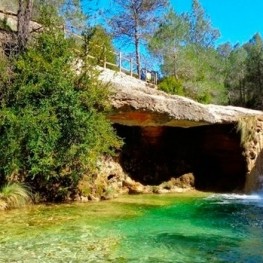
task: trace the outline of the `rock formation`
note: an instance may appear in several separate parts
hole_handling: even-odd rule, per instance
[[[17,51],[17,14],[13,12],[9,11],[6,11],[0,4],[0,22],[2,22],[2,26],[0,26],[0,52],[4,52],[8,56],[16,53]],[[30,28],[30,33],[39,32],[42,28],[42,27],[39,23],[32,21],[31,21],[29,26]]]
[[[114,95],[112,97],[112,103],[114,110],[110,116],[110,119],[114,122],[121,124],[133,126],[160,126],[183,127],[190,127],[215,124],[236,123],[242,117],[246,117],[262,116],[263,112],[259,111],[251,110],[239,107],[211,105],[203,105],[185,97],[174,95],[170,95],[164,92],[158,90],[148,83],[134,78],[122,73],[111,71],[113,70],[105,69],[101,71],[100,78],[105,82],[109,82],[114,91]]]
[[[128,76],[125,74],[105,69],[101,71],[100,77],[103,82],[109,82],[113,90],[112,101],[113,109],[108,118],[113,122],[118,134],[124,139],[125,144],[120,155],[120,162],[124,170],[132,179],[145,185],[158,185],[170,180],[176,181],[186,174],[193,174],[195,187],[202,190],[223,192],[234,191],[252,191],[260,185],[260,174],[263,174],[262,154],[263,136],[263,112],[230,106],[204,105],[180,96],[166,94],[150,84]]]
[[[0,19],[1,21],[5,21],[6,26],[11,30],[9,31],[16,32],[17,30],[17,13],[9,11],[2,10],[0,6]],[[43,27],[38,23],[33,21],[31,21],[30,24],[30,32],[37,31]]]

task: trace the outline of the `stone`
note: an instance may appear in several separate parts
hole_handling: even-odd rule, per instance
[[[146,83],[142,81],[131,77],[123,73],[115,72],[108,69],[97,68],[101,71],[100,76],[101,81],[105,83],[110,83],[112,90],[111,103],[114,109],[109,113],[108,117],[113,123],[127,127],[140,127],[140,131],[133,130],[142,138],[138,143],[138,149],[131,147],[130,153],[126,154],[130,159],[127,159],[126,168],[131,171],[136,166],[140,165],[140,158],[145,158],[143,153],[139,153],[142,148],[141,144],[145,144],[145,147],[152,148],[158,157],[158,149],[162,147],[161,142],[168,127],[190,128],[211,126],[211,129],[206,129],[196,130],[192,133],[199,132],[197,137],[200,142],[197,146],[202,155],[201,159],[198,159],[198,148],[195,149],[196,153],[194,163],[190,165],[196,166],[194,177],[199,173],[199,177],[196,183],[200,185],[205,184],[210,187],[205,181],[207,176],[211,176],[210,181],[210,185],[216,179],[218,184],[216,189],[222,189],[222,186],[230,183],[230,186],[225,188],[225,191],[229,191],[236,189],[240,190],[245,181],[244,189],[248,192],[254,189],[260,174],[263,173],[261,162],[262,157],[261,150],[261,145],[263,145],[263,112],[232,106],[204,105],[187,98],[175,95],[170,95],[151,87]],[[241,140],[241,135],[244,131],[236,129],[241,121],[249,137],[244,141]],[[155,165],[155,168],[151,170],[153,179],[164,170],[159,169],[159,165]],[[145,173],[140,176],[137,169],[136,179],[148,180]],[[132,151],[136,151],[134,156],[137,160],[131,158]],[[217,178],[213,177],[213,167],[217,174]],[[147,159],[144,164],[151,166]],[[176,171],[178,176],[180,171],[177,166]],[[184,161],[182,153],[180,161]],[[158,161],[157,156],[156,159],[152,158],[152,161]],[[165,163],[164,165],[160,168],[165,169]],[[182,166],[186,170],[187,166]],[[182,184],[186,179],[182,179]],[[223,173],[224,177],[219,176]],[[130,188],[131,186],[124,186]]]
[[[170,192],[170,190],[161,188],[159,188],[156,192],[156,193],[161,194],[166,194]]]
[[[17,30],[17,13],[15,12],[3,10],[2,9],[0,5],[0,20],[6,20],[7,25],[8,25],[13,32],[16,32]],[[32,32],[37,31],[41,29],[42,29],[42,25],[34,21],[30,21],[30,25],[29,25],[31,33]]]
[[[249,157],[252,161],[253,160],[256,158],[257,154],[256,152],[252,151],[250,151],[249,153]]]
[[[100,198],[95,196],[91,194],[89,194],[88,199],[88,200],[96,202],[100,201]]]
[[[141,184],[137,182],[134,182],[134,184],[127,186],[126,184],[126,187],[128,187],[129,191],[128,193],[131,194],[140,194],[145,193],[144,188],[145,187]]]
[[[91,198],[90,200],[89,197],[85,196],[81,196],[78,200],[77,198],[77,201],[86,202],[88,202],[93,199]],[[75,198],[75,200],[76,200],[76,199]]]
[[[123,73],[116,72],[108,69],[101,69],[100,78],[102,82],[110,83],[113,93],[111,99],[111,103],[113,107],[113,111],[109,115],[110,120],[115,123],[133,126],[161,126],[184,127],[190,127],[213,124],[236,123],[238,122],[240,118],[257,116],[263,119],[263,112],[244,108],[231,106],[205,105],[184,97],[175,95],[170,95],[164,92],[149,87],[146,82],[137,79],[129,76]]]

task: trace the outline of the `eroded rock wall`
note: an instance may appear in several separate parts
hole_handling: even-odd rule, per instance
[[[240,129],[242,133],[241,143],[243,144],[244,150],[244,155],[246,159],[247,167],[246,181],[245,188],[245,192],[252,192],[257,190],[261,190],[263,187],[263,117],[254,117],[252,118],[244,118],[240,120]]]
[[[120,163],[124,170],[133,179],[145,185],[158,185],[171,180],[175,180],[180,186],[180,179],[187,174],[191,174],[194,179],[189,181],[189,186],[193,186],[200,190],[221,192],[240,191],[244,188],[246,177],[246,160],[243,154],[244,150],[240,144],[240,134],[236,129],[235,125],[229,124],[227,125],[212,125],[190,128],[166,127],[132,127],[120,125],[114,125],[118,133],[124,140],[125,144],[120,155]]]

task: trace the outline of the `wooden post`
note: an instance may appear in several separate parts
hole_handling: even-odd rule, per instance
[[[107,66],[107,62],[106,53],[106,48],[104,44],[103,46],[103,64],[104,70]]]
[[[131,57],[130,60],[130,75],[133,76],[133,61]]]
[[[122,54],[123,53],[119,52],[119,70],[121,73],[122,69],[121,71],[122,63]]]

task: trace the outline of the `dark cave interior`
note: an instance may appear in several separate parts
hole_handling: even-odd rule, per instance
[[[240,134],[236,130],[236,126],[232,124],[211,125],[188,128],[172,127],[161,126],[155,127],[151,126],[147,127],[129,126],[114,124],[117,133],[125,142],[120,154],[120,163],[125,171],[133,179],[145,185],[157,185],[172,178],[178,178],[187,173],[193,173],[195,184],[194,186],[197,190],[219,192],[229,192],[242,190],[244,186],[246,177],[246,161],[243,155],[243,149],[240,145]]]

